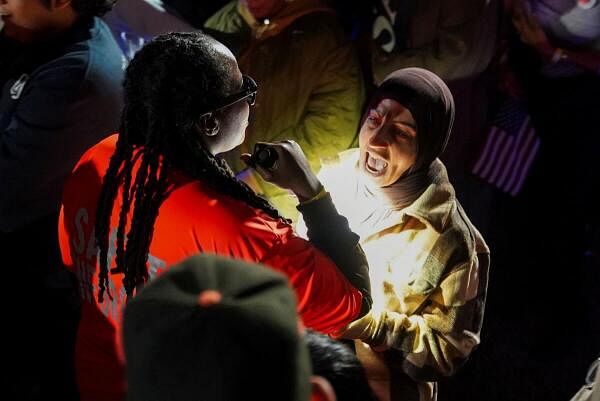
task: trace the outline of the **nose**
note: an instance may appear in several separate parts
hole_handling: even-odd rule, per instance
[[[387,131],[387,126],[384,124],[373,132],[368,141],[370,147],[375,148],[381,148],[389,146],[389,136]]]

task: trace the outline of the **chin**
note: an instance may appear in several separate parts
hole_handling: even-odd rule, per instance
[[[378,187],[382,187],[385,186],[385,177],[383,176],[376,176],[374,175],[370,172],[365,169],[363,164],[360,169],[360,173],[364,175],[368,180],[369,182]]]
[[[388,183],[385,177],[373,177],[371,176],[370,178],[371,180],[377,187],[382,188],[386,187],[392,184]]]
[[[4,20],[4,25],[0,32],[5,36],[18,42],[25,43],[31,42],[35,36],[33,31],[23,28],[11,24],[9,20]]]

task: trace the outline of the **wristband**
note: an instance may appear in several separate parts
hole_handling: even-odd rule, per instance
[[[321,199],[325,197],[328,193],[325,189],[323,185],[321,185],[321,187],[319,191],[316,195],[309,199],[300,203],[300,205],[304,205],[309,204],[316,201]]]

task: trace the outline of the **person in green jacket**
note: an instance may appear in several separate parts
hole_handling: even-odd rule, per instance
[[[355,139],[364,97],[364,86],[358,60],[353,48],[333,10],[320,0],[240,0],[229,3],[205,22],[206,31],[231,48],[238,59],[241,70],[255,78],[260,88],[256,104],[257,110],[248,127],[244,144],[234,152],[226,156],[234,171],[259,193],[267,196],[283,215],[294,220],[297,215],[293,196],[269,184],[250,172],[240,158],[241,153],[251,152],[255,143],[260,141],[273,142],[292,138],[300,145],[307,157],[313,170],[318,171],[322,159],[326,159],[349,147]]]

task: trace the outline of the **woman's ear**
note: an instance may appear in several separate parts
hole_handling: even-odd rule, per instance
[[[220,128],[219,121],[212,113],[208,113],[201,116],[198,120],[197,126],[201,134],[205,135],[210,137],[215,136],[218,134]]]
[[[321,376],[314,375],[310,377],[310,381],[312,388],[311,401],[338,401],[334,390],[330,382],[325,378]]]

